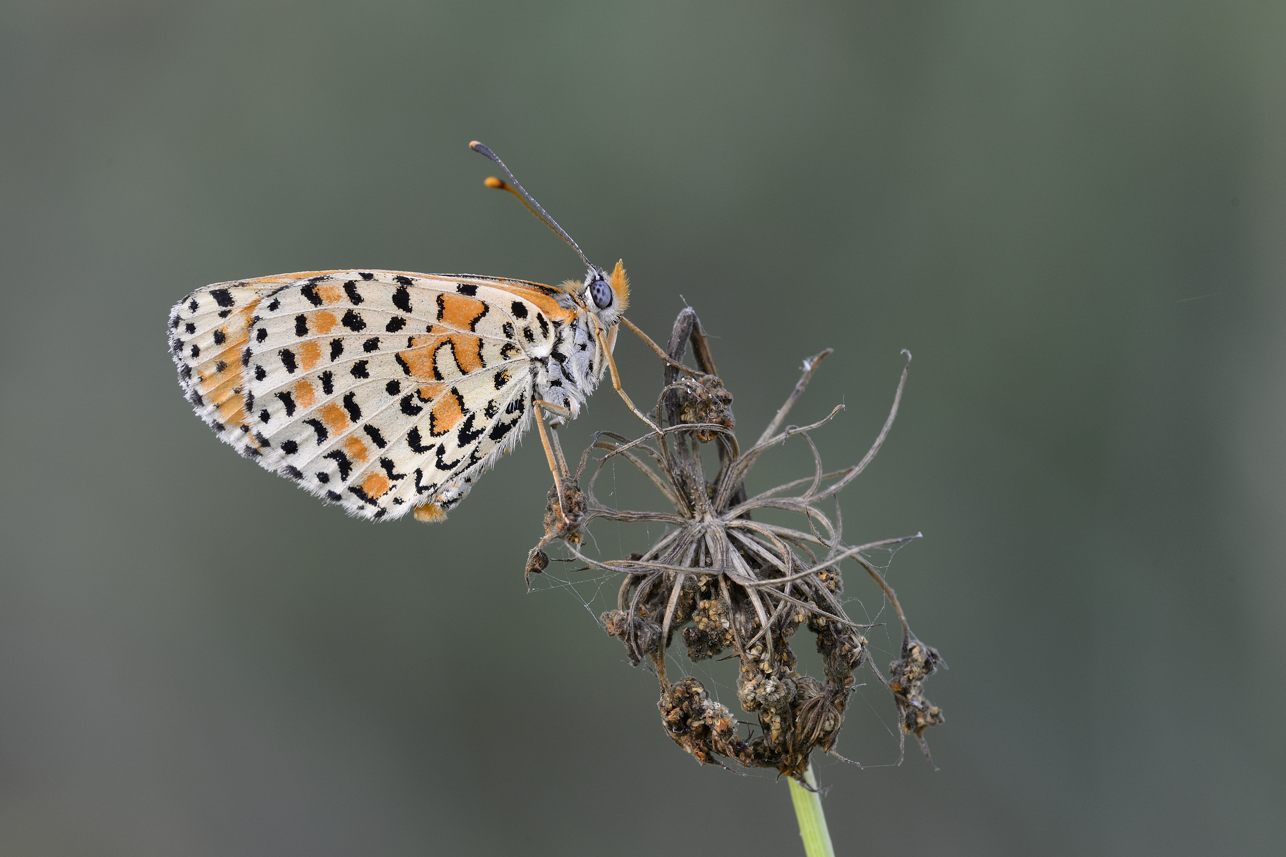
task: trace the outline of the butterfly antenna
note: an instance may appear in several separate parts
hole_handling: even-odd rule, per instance
[[[508,177],[508,182],[493,176],[488,176],[484,183],[487,187],[508,192],[517,198],[529,212],[545,225],[576,252],[588,268],[594,267],[577,243],[570,236],[523,186],[501,158],[485,144],[475,140],[469,143],[469,148],[494,162]]]

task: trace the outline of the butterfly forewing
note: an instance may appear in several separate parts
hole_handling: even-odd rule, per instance
[[[560,291],[538,284],[465,275],[431,275],[382,271],[343,270],[285,275],[206,286],[179,302],[171,316],[171,347],[185,391],[198,414],[238,450],[354,514],[367,518],[396,517],[425,504],[451,505],[466,494],[473,479],[519,439],[530,423],[533,365],[549,356],[557,327],[574,315]]]

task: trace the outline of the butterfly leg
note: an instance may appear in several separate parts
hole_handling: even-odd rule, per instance
[[[699,376],[703,374],[671,358],[662,347],[648,336],[645,332],[626,317],[620,316],[619,322],[642,340],[644,344],[669,366],[690,375]]]
[[[570,471],[556,431],[551,431],[549,437],[559,472],[569,475]],[[571,410],[564,406],[541,399],[537,399],[532,403],[541,411],[547,411],[557,415],[565,420],[573,418]]]
[[[566,462],[562,455],[561,447],[556,440],[551,441],[550,432],[545,421],[545,411],[567,415],[571,414],[565,407],[539,399],[533,399],[533,408],[535,412],[537,430],[553,477],[560,510],[565,522],[568,518],[564,503],[563,476],[568,473]]]
[[[656,433],[661,435],[661,430],[652,420],[639,410],[627,393],[623,389],[616,364],[613,357],[612,349],[607,341],[602,329],[599,325],[595,324],[594,329],[596,340],[607,364],[613,388],[630,410]]]

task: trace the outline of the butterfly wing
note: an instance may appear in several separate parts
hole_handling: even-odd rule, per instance
[[[198,415],[237,450],[326,500],[364,518],[398,517],[413,509],[447,509],[465,495],[473,482],[529,428],[534,365],[549,356],[558,326],[575,316],[560,291],[534,283],[464,275],[431,275],[384,271],[339,270],[285,275],[210,285],[189,295],[172,310],[170,342],[181,383]]]

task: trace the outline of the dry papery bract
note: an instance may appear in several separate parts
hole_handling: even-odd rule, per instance
[[[772,768],[801,781],[814,748],[833,753],[859,668],[865,665],[894,696],[902,732],[924,743],[924,730],[943,721],[942,711],[923,697],[922,683],[941,663],[937,652],[915,638],[896,594],[867,554],[892,551],[920,534],[853,546],[843,543],[837,495],[873,461],[892,426],[907,378],[908,352],[888,417],[867,453],[853,467],[827,472],[811,434],[839,415],[842,405],[811,425],[789,426],[785,420],[830,350],[806,360],[799,381],[758,439],[744,451],[733,431],[732,397],[720,379],[695,310],[679,314],[670,340],[663,387],[654,415],[659,428],[633,440],[603,432],[583,455],[577,473],[564,476],[561,498],[551,489],[544,539],[530,552],[528,573],[541,572],[550,561],[544,549],[556,541],[583,567],[621,574],[616,607],[601,616],[604,629],[623,643],[632,663],[650,662],[659,680],[661,721],[672,740],[704,764],[733,759],[746,767]],[[895,614],[902,633],[901,656],[884,676],[870,658],[864,627],[844,613],[841,564],[852,560],[875,583]],[[738,702],[758,723],[742,722],[691,675],[672,682],[666,670],[666,651],[678,634],[693,662],[733,654],[739,663]],[[591,556],[582,550],[582,534],[597,519],[662,526],[663,535],[646,551],[620,560]],[[595,483],[608,462],[627,462],[649,479],[665,502],[659,510],[622,510],[603,504],[594,493]],[[813,472],[750,496],[746,479],[761,456],[793,439],[807,445],[814,462]],[[821,676],[800,673],[791,644],[801,625],[813,633],[823,664]],[[705,442],[718,445],[718,471],[709,479],[699,449]],[[797,519],[795,527],[764,521],[764,516]],[[690,343],[696,367],[679,366]]]

